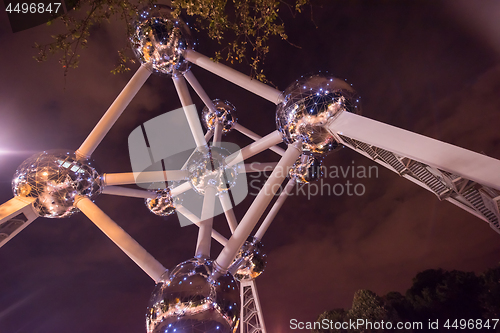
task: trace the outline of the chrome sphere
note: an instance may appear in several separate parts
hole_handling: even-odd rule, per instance
[[[339,79],[322,75],[314,75],[298,80],[287,88],[283,94],[283,102],[278,105],[276,117],[277,126],[287,144],[293,143],[300,139],[303,143],[303,151],[307,154],[324,155],[340,147],[340,145],[327,129],[330,122],[339,114],[344,111],[356,113],[360,113],[359,97],[349,84]]]
[[[235,185],[237,176],[237,165],[228,167],[224,159],[229,156],[229,152],[224,148],[220,147],[211,147],[206,150],[202,148],[196,150],[191,156],[187,163],[188,178],[194,190],[198,193],[203,195],[207,186],[211,186],[215,187],[218,193],[225,192],[233,186]]]
[[[305,184],[318,180],[321,176],[321,161],[319,158],[312,155],[308,155],[302,154],[297,160],[289,171],[289,177],[295,179],[297,183]]]
[[[252,242],[246,241],[238,253],[230,269],[233,273],[234,277],[239,281],[247,279],[254,279],[258,277],[264,270],[266,266],[267,262],[267,255],[263,252],[262,247],[262,242],[254,240]]]
[[[164,189],[160,189],[151,192],[156,193],[156,198],[146,198],[145,201],[146,206],[150,211],[156,215],[161,216],[168,216],[174,213],[175,211],[174,201],[170,193],[169,187]]]
[[[236,109],[232,104],[227,101],[223,101],[216,98],[213,102],[217,112],[214,112],[205,106],[202,111],[202,120],[204,127],[208,130],[215,130],[215,126],[218,121],[222,124],[222,133],[226,133],[229,132],[237,121],[236,114]]]
[[[31,197],[36,198],[34,206],[39,215],[43,217],[56,218],[67,217],[79,211],[73,204],[76,195],[83,195],[92,199],[102,191],[102,181],[92,162],[88,160],[81,161],[77,159],[74,152],[69,152],[62,150],[53,150],[35,154],[23,162],[16,171],[12,184],[14,196]]]
[[[184,58],[183,53],[185,50],[194,48],[189,27],[179,18],[175,18],[170,7],[163,5],[153,5],[152,7],[144,9],[138,12],[138,16],[133,25],[132,34],[130,38],[133,50],[136,56],[142,64],[151,64],[152,68],[157,72],[171,75],[177,73],[183,73],[189,69],[189,64]]]
[[[194,258],[180,264],[171,271],[168,278],[161,281],[157,284],[151,296],[146,316],[147,333],[193,333],[197,332],[214,333],[235,333],[239,324],[240,304],[240,297],[239,288],[233,277],[229,274],[223,275],[216,280],[212,280],[213,264],[212,260]]]

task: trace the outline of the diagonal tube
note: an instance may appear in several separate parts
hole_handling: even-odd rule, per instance
[[[224,274],[231,264],[243,244],[248,237],[274,196],[280,188],[281,184],[288,174],[287,170],[293,165],[302,152],[301,145],[301,141],[289,145],[287,150],[272,173],[269,177],[261,190],[254,200],[233,234],[224,248],[219,255],[214,264],[219,274]]]
[[[145,65],[141,65],[137,71],[112,104],[89,135],[76,152],[76,156],[81,159],[85,159],[89,158],[108,132],[137,93],[151,74],[150,70]]]
[[[195,257],[200,258],[210,258],[211,240],[213,225],[215,202],[216,189],[212,186],[208,185],[205,190],[201,216],[201,221],[199,225],[199,230],[196,249]]]
[[[127,233],[110,218],[96,205],[87,197],[83,196],[77,196],[75,199],[75,206],[79,209],[127,255],[157,283],[161,280],[161,276],[167,271],[164,266],[160,263]]]
[[[221,192],[219,195],[219,199],[228,223],[230,229],[232,234],[233,234],[235,230],[237,227],[237,221],[228,192]]]
[[[234,129],[248,137],[255,141],[260,140],[262,137],[258,135],[252,131],[237,123],[236,122],[233,126]],[[282,156],[285,152],[285,150],[277,146],[273,146],[268,149]]]
[[[220,63],[216,63],[209,58],[192,50],[186,50],[184,56],[188,61],[229,81],[255,94],[276,104],[279,104],[282,100],[282,92],[248,76]]]
[[[183,206],[182,205],[178,205],[177,207],[176,205],[176,211],[181,214],[189,220],[194,224],[199,227],[201,222],[201,220],[194,214]],[[213,229],[212,230],[211,237],[224,246],[226,245],[228,240],[218,232]]]
[[[279,131],[276,130],[262,138],[248,145],[236,152],[227,157],[225,161],[228,167],[232,166],[273,146],[278,143],[282,142],[282,137]]]
[[[206,143],[205,138],[198,115],[194,106],[189,107],[193,105],[186,82],[183,76],[173,76],[172,78],[180,100],[184,110],[190,128],[197,147],[206,147]]]
[[[274,204],[259,228],[255,234],[255,239],[260,241],[279,211],[290,194],[292,190],[296,183],[295,179],[291,178],[288,182],[284,190],[280,195]]]

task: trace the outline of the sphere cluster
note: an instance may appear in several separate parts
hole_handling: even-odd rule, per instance
[[[230,271],[234,271],[234,277],[239,281],[247,279],[254,279],[263,273],[267,263],[267,255],[263,252],[262,247],[263,247],[261,242],[256,240],[246,241],[238,253],[232,265]]]
[[[17,170],[12,181],[12,188],[15,196],[32,197],[37,199],[34,204],[35,209],[41,217],[58,218],[67,217],[79,211],[73,204],[76,196],[81,195],[86,196],[92,199],[102,191],[102,182],[100,176],[90,160],[81,161],[76,158],[75,153],[61,150],[54,150],[52,151],[46,151],[33,155],[22,163]]]
[[[297,182],[301,184],[306,184],[318,180],[321,176],[321,161],[319,158],[312,155],[308,155],[302,154],[297,160],[289,171],[289,176]]]
[[[212,131],[215,130],[215,126],[218,121],[222,126],[222,133],[226,133],[229,132],[237,121],[236,113],[236,109],[230,102],[217,99],[213,100],[216,111],[217,112],[213,112],[212,110],[205,106],[202,111],[202,117],[201,115],[202,122],[205,128]]]
[[[278,130],[282,133],[284,141],[288,144],[301,140],[305,154],[324,155],[340,147],[334,137],[328,130],[328,125],[336,116],[345,111],[356,113],[360,113],[359,98],[351,86],[344,81],[333,77],[322,75],[315,75],[301,78],[287,88],[283,94],[283,102],[278,105],[276,119]]]
[[[175,211],[174,201],[170,193],[169,187],[164,189],[159,189],[153,192],[156,193],[156,198],[149,198],[145,199],[146,206],[150,211],[156,215],[161,216],[168,216],[174,213]]]
[[[152,7],[139,11],[138,16],[133,25],[132,35],[130,37],[132,48],[136,56],[142,64],[147,64],[151,65],[153,70],[157,72],[170,75],[174,75],[186,72],[189,68],[189,64],[184,57],[183,52],[188,49],[192,49],[194,44],[192,40],[190,30],[186,23],[179,18],[174,17],[170,7],[163,5],[153,5]]]
[[[233,277],[229,274],[223,275],[216,280],[212,279],[213,261],[206,259],[193,258],[180,264],[170,272],[169,276],[157,284],[151,296],[146,316],[147,333],[171,333],[175,332],[190,333],[198,332],[213,333],[234,333],[239,322],[240,308],[240,300],[239,287]]]
[[[189,176],[189,180],[194,190],[201,195],[205,194],[205,189],[209,186],[213,187],[218,191],[216,193],[225,192],[233,186],[235,185],[237,176],[237,165],[228,167],[225,160],[229,156],[229,152],[225,148],[219,147],[211,147],[207,149],[203,148],[197,149],[191,156],[188,161],[186,166]]]

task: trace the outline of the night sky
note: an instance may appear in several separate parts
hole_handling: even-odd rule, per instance
[[[362,96],[364,116],[425,135],[500,159],[500,19],[500,4],[495,1],[451,1],[447,2],[429,1],[324,1],[323,7],[309,11],[293,20],[284,8],[283,15],[291,43],[274,40],[264,66],[268,79],[282,90],[301,75],[323,71],[348,80]],[[417,272],[433,268],[481,272],[500,263],[500,236],[483,221],[389,171],[379,167],[378,177],[349,179],[351,183],[362,184],[366,191],[363,196],[290,196],[263,239],[268,257],[268,267],[257,282],[269,333],[289,332],[289,319],[313,321],[323,311],[341,307],[349,308],[356,289],[369,289],[381,295],[391,291],[405,292]],[[38,219],[0,249],[0,332],[11,333],[145,332],[144,314],[154,283],[81,213],[68,219]],[[109,73],[117,61],[116,51],[127,42],[123,25],[115,21],[92,31],[89,47],[83,52],[80,68],[70,71],[65,79],[56,57],[43,64],[35,63],[33,44],[47,42],[55,31],[43,26],[16,33],[11,32],[6,13],[1,13],[0,21],[0,203],[12,198],[10,181],[18,165],[36,151],[58,148],[76,150],[135,71],[119,75]],[[149,213],[141,199],[101,195],[95,202],[166,267],[171,268],[193,256],[198,228],[194,226],[180,227],[176,216],[162,218]],[[92,156],[103,173],[130,172],[127,139],[132,130],[149,119],[181,106],[170,78],[153,74]],[[263,136],[274,130],[275,105],[198,68],[192,70],[210,97],[227,99],[237,107],[240,124]],[[377,164],[346,148],[330,155],[323,161],[326,166],[372,166]],[[243,146],[252,142],[238,133],[230,133],[224,139]],[[261,162],[278,161],[276,153],[265,152],[252,159]],[[244,215],[253,197],[249,197],[235,209],[238,220]],[[229,238],[229,231],[224,219],[218,216],[214,227]],[[198,52],[208,54],[214,48],[200,36]],[[326,178],[322,181],[331,185],[347,182],[344,178]],[[211,255],[216,258],[221,248],[214,241]],[[192,91],[198,111],[203,104]],[[237,69],[249,73],[248,67],[237,65]]]

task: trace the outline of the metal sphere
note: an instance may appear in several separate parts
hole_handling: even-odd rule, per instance
[[[237,121],[236,114],[236,110],[234,106],[229,102],[224,100],[214,99],[213,103],[216,109],[215,113],[206,106],[202,109],[202,120],[204,127],[208,130],[215,130],[215,126],[218,121],[222,124],[222,133],[226,133],[229,132]]]
[[[212,280],[213,262],[207,259],[194,258],[180,264],[170,272],[168,279],[159,282],[152,293],[146,315],[146,325],[148,333],[193,333],[197,332],[214,333],[232,333],[236,331],[239,322],[240,308],[240,297],[239,288],[233,277],[229,274],[223,275],[216,280]]]
[[[289,171],[289,177],[295,179],[297,183],[305,184],[318,180],[321,176],[321,160],[313,155],[308,155],[302,154],[297,160]]]
[[[253,242],[246,241],[238,253],[231,267],[230,271],[234,272],[233,274],[235,278],[239,281],[247,279],[254,279],[258,277],[264,270],[266,266],[267,262],[267,255],[263,252],[262,247],[262,242],[254,240]]]
[[[132,34],[130,37],[132,48],[136,56],[142,64],[151,64],[152,68],[157,72],[170,75],[178,73],[185,73],[189,68],[189,64],[184,58],[183,53],[185,50],[194,48],[189,27],[179,18],[175,18],[170,7],[163,5],[153,5],[152,7],[144,9],[138,12],[138,16],[133,26]]]
[[[151,192],[156,193],[156,198],[146,198],[145,201],[146,206],[150,211],[156,215],[161,216],[168,216],[174,213],[175,211],[174,201],[170,193],[169,187],[164,189],[160,189]]]
[[[283,94],[283,102],[278,105],[276,117],[277,126],[287,144],[292,143],[300,139],[303,143],[303,151],[307,154],[324,155],[340,147],[340,145],[330,133],[327,128],[330,122],[339,114],[344,111],[356,113],[360,113],[359,97],[349,84],[337,78],[321,75],[314,75],[298,80],[287,88]]]
[[[212,186],[216,189],[217,193],[225,192],[233,186],[235,185],[237,176],[237,165],[228,167],[225,160],[229,155],[229,153],[225,148],[219,147],[211,147],[205,150],[202,148],[198,149],[192,154],[187,163],[188,178],[194,190],[198,193],[203,195],[207,186]]]
[[[79,211],[74,205],[73,207],[75,196],[83,195],[92,199],[102,191],[102,182],[98,173],[95,169],[91,161],[87,160],[82,161],[77,159],[74,152],[69,152],[62,150],[53,150],[36,154],[24,161],[17,169],[12,182],[12,188],[15,196],[32,197],[37,199],[33,205],[41,217],[58,218],[67,217]]]

